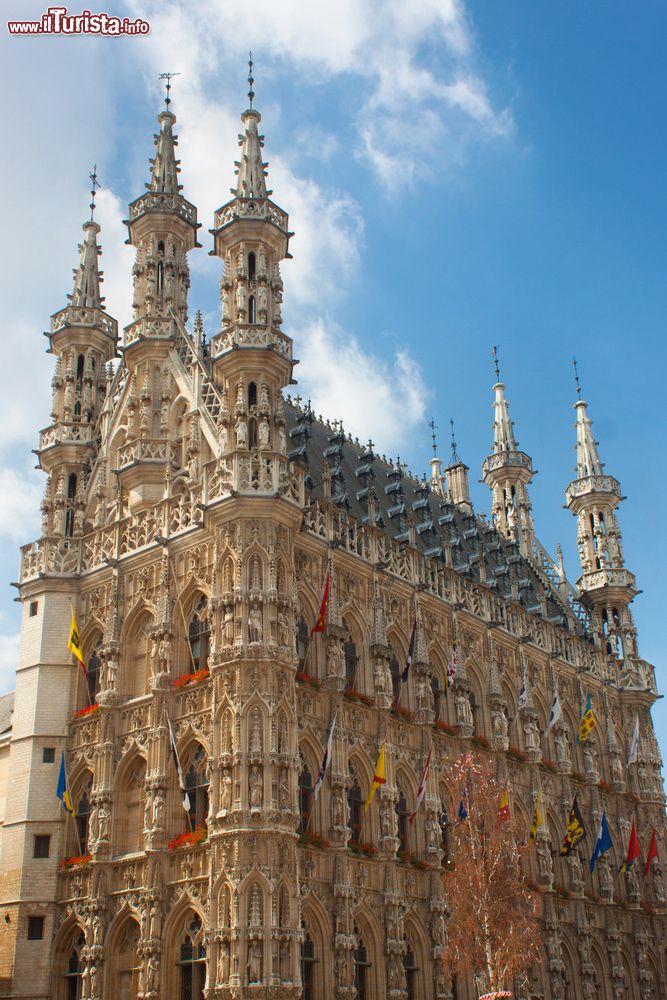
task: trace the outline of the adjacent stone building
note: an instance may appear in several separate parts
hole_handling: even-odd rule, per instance
[[[575,589],[537,541],[529,501],[532,461],[516,444],[503,383],[496,379],[494,448],[482,467],[493,497],[490,521],[471,510],[466,466],[455,453],[445,471],[434,456],[431,481],[416,479],[284,394],[293,381],[293,344],[281,327],[281,261],[288,257],[289,219],[267,191],[259,116],[251,101],[243,122],[234,196],[214,214],[213,251],[221,260],[221,327],[207,340],[199,314],[188,330],[188,254],[200,250],[197,210],[181,193],[172,111],[161,111],[148,189],[128,207],[129,242],[135,247],[133,321],[120,335],[100,293],[98,223],[86,221],[73,293],[51,320],[49,338],[54,360],[52,424],[40,433],[38,456],[46,476],[40,539],[22,548],[19,589],[24,615],[15,695],[0,700],[0,997],[173,1000],[272,998],[276,1000],[475,1000],[474,983],[453,980],[443,962],[447,907],[440,880],[455,811],[444,782],[451,762],[470,748],[490,753],[527,832],[539,790],[545,818],[527,873],[540,890],[545,957],[515,995],[556,1000],[656,1000],[667,995],[665,892],[660,858],[648,875],[617,876],[634,817],[645,851],[654,826],[662,858],[666,849],[661,762],[649,712],[657,696],[653,667],[640,658],[630,608],[636,581],[625,567],[615,510],[621,499],[619,483],[602,469],[584,400],[576,400],[578,470],[565,495],[576,520],[582,573]],[[574,794],[589,825],[588,839],[567,863],[558,854]],[[605,808],[615,847],[588,875],[595,825]],[[381,742],[386,744],[387,780],[365,816],[362,809]],[[66,648],[72,607],[77,615],[88,673],[85,679]],[[77,817],[67,816],[55,794],[62,749]],[[426,795],[413,825],[407,823],[428,751],[433,755]],[[588,696],[600,722],[583,747],[575,739]],[[331,584],[326,631],[310,639],[328,572]],[[333,757],[319,796],[312,793],[333,719]],[[394,706],[415,620],[415,649],[409,678]],[[564,710],[556,726],[544,736],[555,684]],[[636,716],[640,733],[638,762],[626,766]],[[170,746],[171,725],[187,793],[185,803]],[[456,645],[455,684],[447,691],[448,664]]]

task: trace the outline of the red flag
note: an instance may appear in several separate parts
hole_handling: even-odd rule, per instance
[[[310,639],[316,633],[323,633],[326,628],[327,613],[330,587],[330,573],[327,571],[323,596],[320,608],[316,622],[310,631]]]
[[[626,858],[621,870],[627,872],[632,865],[640,856],[641,852],[634,819],[633,819]]]
[[[658,851],[656,833],[655,829],[653,829],[645,866],[645,876],[648,876],[651,864],[653,860],[658,858]]]

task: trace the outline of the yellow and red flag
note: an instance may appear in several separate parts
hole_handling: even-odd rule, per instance
[[[372,801],[378,788],[386,783],[385,748],[384,741],[380,746],[378,758],[375,769],[374,775],[369,794],[364,804],[364,811],[368,808]]]
[[[499,818],[502,823],[510,819],[509,796],[508,790],[506,787],[502,792],[498,804]]]
[[[316,633],[323,633],[326,628],[327,616],[330,588],[330,572],[327,571],[323,596],[316,622],[310,631],[310,639]]]
[[[71,623],[68,641],[68,650],[71,651],[78,661],[85,676],[87,676],[87,672],[79,633],[75,617],[74,610],[72,609]]]

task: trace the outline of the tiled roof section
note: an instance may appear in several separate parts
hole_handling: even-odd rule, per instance
[[[527,612],[543,616],[554,624],[581,635],[585,633],[578,605],[569,606],[542,569],[519,553],[518,546],[508,540],[481,516],[470,514],[432,492],[427,482],[414,479],[410,474],[375,455],[371,447],[363,447],[336,428],[315,419],[313,414],[286,401],[286,413],[289,433],[288,456],[304,465],[307,475],[306,482],[314,499],[324,499],[324,480],[329,479],[328,496],[358,521],[367,523],[369,516],[369,493],[375,498],[376,522],[395,541],[406,543],[411,535],[417,548],[427,557],[444,559],[453,569],[475,582],[491,587],[505,600],[518,600]]]
[[[10,731],[12,726],[12,716],[14,705],[15,693],[13,692],[0,696],[0,737]]]

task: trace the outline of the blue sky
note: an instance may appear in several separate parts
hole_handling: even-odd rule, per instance
[[[549,551],[561,542],[570,579],[579,576],[575,520],[561,507],[574,464],[572,354],[576,354],[603,461],[628,498],[619,511],[627,561],[643,591],[634,603],[641,653],[662,671],[665,543],[661,504],[665,489],[663,397],[666,248],[664,53],[667,10],[656,0],[629,7],[619,2],[560,3],[472,0],[352,0],[304,5],[296,0],[257,0],[245,11],[228,1],[114,3],[107,12],[147,18],[152,32],[143,38],[1,38],[5,102],[2,164],[5,351],[3,386],[6,417],[0,430],[0,600],[0,691],[11,688],[19,616],[8,582],[17,578],[17,546],[37,535],[42,476],[32,469],[38,429],[49,424],[51,359],[43,353],[48,316],[64,304],[89,199],[87,174],[96,161],[102,186],[99,203],[108,310],[123,324],[129,320],[131,251],[123,245],[125,207],[144,188],[160,96],[159,71],[180,71],[173,88],[185,195],[198,205],[205,248],[192,260],[191,312],[201,307],[209,334],[216,331],[218,262],[207,257],[212,211],[227,200],[245,91],[247,50],[255,51],[257,95],[275,199],[291,214],[294,260],[285,266],[285,329],[294,337],[302,395],[312,395],[315,411],[344,419],[345,428],[422,472],[430,456],[429,416],[439,425],[440,453],[447,458],[449,420],[454,417],[460,454],[470,466],[476,509],[489,511],[489,491],[477,482],[483,457],[492,449],[491,346],[497,343],[517,438],[539,470],[531,489],[537,534]],[[27,0],[7,0],[7,17],[38,18],[44,8]],[[653,710],[662,745],[667,748],[667,709]]]

